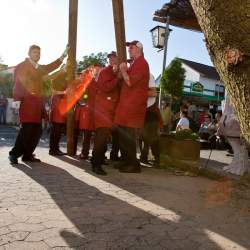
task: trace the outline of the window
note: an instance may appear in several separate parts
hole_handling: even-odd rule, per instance
[[[215,96],[222,97],[224,97],[225,93],[225,87],[222,85],[216,84],[215,87]]]

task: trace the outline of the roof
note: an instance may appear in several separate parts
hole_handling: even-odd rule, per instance
[[[191,61],[184,59],[179,58],[182,62],[183,63],[193,69],[201,74],[206,77],[212,79],[216,80],[220,80],[220,76],[219,75],[214,67],[199,63]]]
[[[156,10],[154,14],[153,20],[156,21],[163,23],[166,23],[166,18],[168,14],[170,18],[170,25],[199,32],[201,32],[201,29],[195,14],[189,0],[170,0],[168,3],[164,4],[162,8],[160,10]]]

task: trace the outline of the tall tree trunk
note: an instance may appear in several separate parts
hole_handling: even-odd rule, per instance
[[[205,36],[208,50],[212,60],[221,78],[224,83],[238,114],[242,132],[248,144],[250,144],[250,0],[190,0],[192,6],[197,17],[198,21]],[[225,55],[227,48],[232,48],[239,49],[244,54],[243,61],[236,65],[228,66],[228,65]]]

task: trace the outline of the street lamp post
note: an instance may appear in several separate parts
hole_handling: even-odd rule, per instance
[[[152,36],[153,46],[156,48],[160,49],[164,49],[163,63],[163,67],[161,76],[163,76],[164,70],[165,72],[166,64],[167,48],[169,35],[172,30],[170,29],[169,28],[169,23],[170,19],[168,15],[166,18],[166,23],[165,27],[161,26],[157,26],[150,30]],[[159,106],[160,109],[161,107],[162,89],[160,84],[159,102],[158,104]]]

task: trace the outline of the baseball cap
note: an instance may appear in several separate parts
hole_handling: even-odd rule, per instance
[[[143,49],[143,45],[140,41],[136,40],[130,42],[126,42],[126,46],[134,45],[141,49],[142,50]]]
[[[107,56],[109,58],[112,56],[117,56],[117,53],[115,51],[111,51]]]

